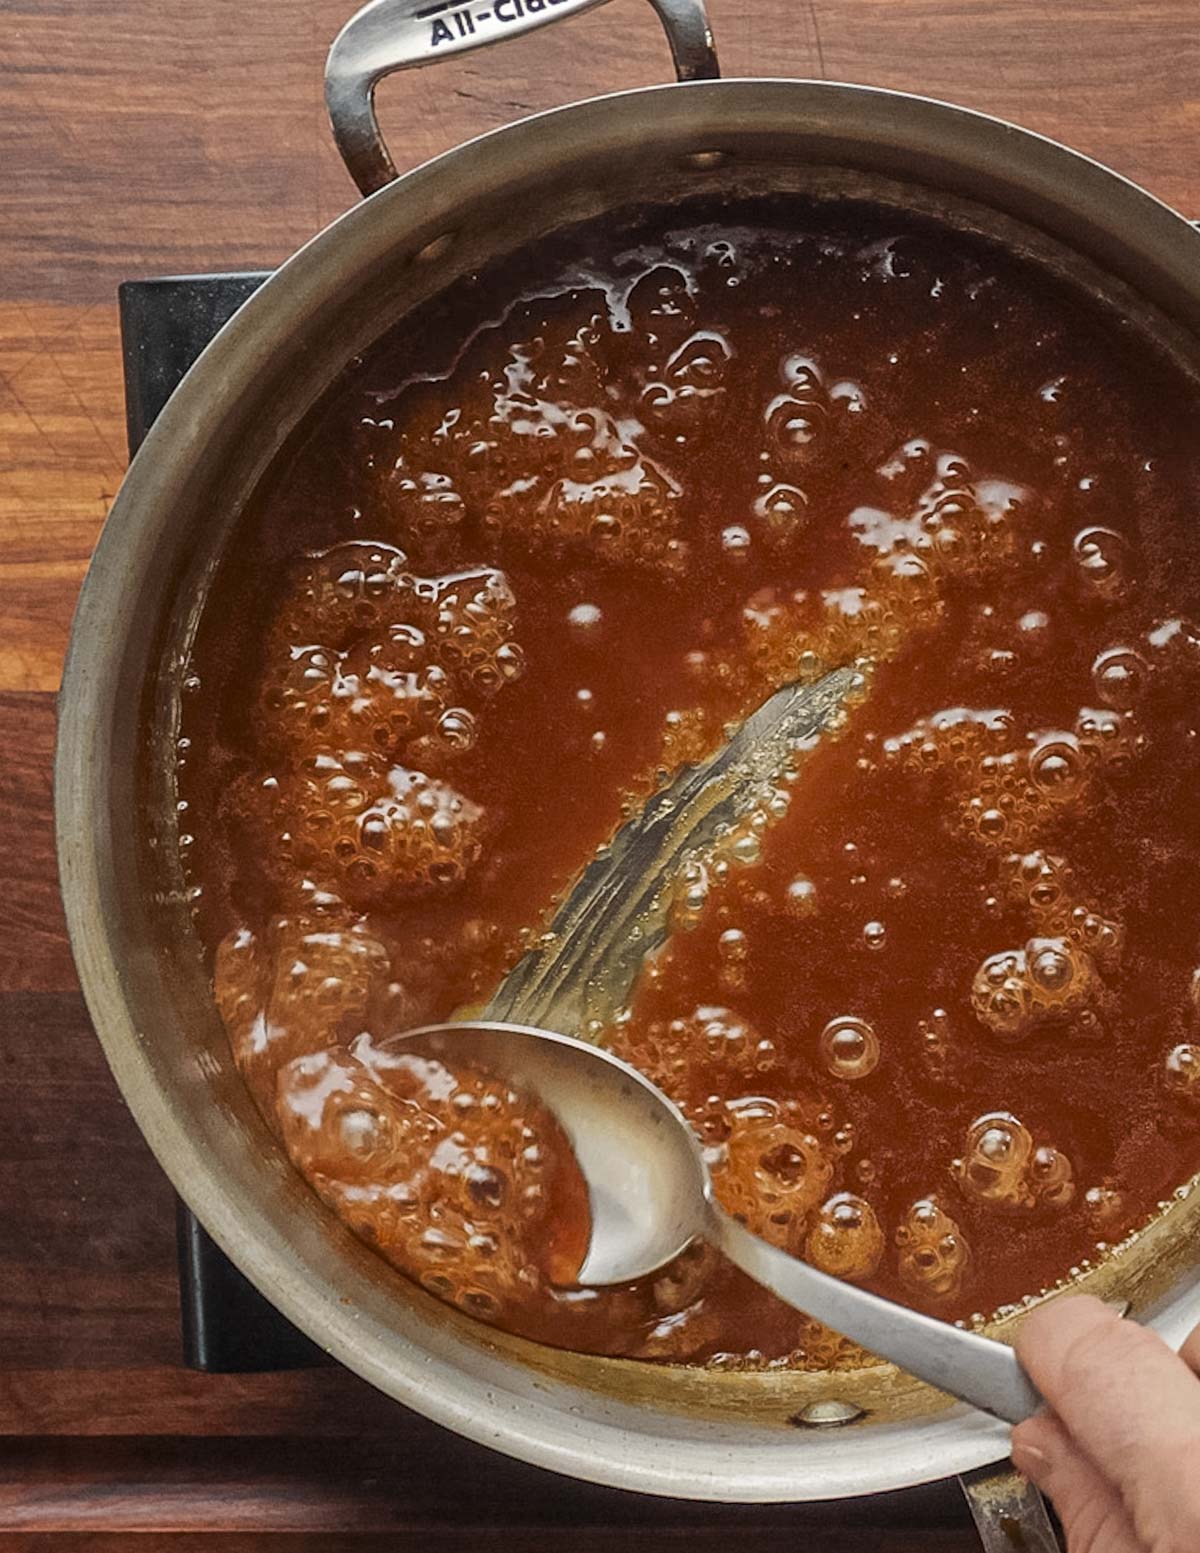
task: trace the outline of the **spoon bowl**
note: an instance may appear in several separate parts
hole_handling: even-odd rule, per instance
[[[411,1043],[452,1065],[466,1060],[543,1102],[564,1129],[588,1188],[592,1237],[577,1276],[579,1284],[601,1286],[630,1282],[661,1269],[707,1231],[709,1179],[698,1140],[675,1105],[631,1065],[575,1038],[528,1026],[489,1020],[424,1027],[384,1041],[384,1049]]]
[[[576,1281],[588,1286],[624,1283],[657,1272],[697,1239],[705,1239],[748,1275],[794,1306],[927,1382],[1009,1422],[1017,1423],[1039,1410],[1043,1402],[1009,1347],[992,1339],[921,1314],[819,1271],[755,1235],[719,1205],[699,1142],[679,1108],[636,1069],[591,1043],[529,1025],[470,1020],[421,1028],[386,1039],[385,1048],[413,1043],[449,1064],[468,1062],[541,1101],[554,1115],[566,1135],[588,1187],[592,1234]]]

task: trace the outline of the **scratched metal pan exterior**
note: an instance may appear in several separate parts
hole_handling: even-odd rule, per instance
[[[351,1369],[428,1417],[510,1454],[585,1479],[679,1497],[739,1501],[826,1499],[893,1489],[977,1468],[1006,1455],[1006,1430],[885,1367],[843,1374],[719,1374],[562,1354],[487,1330],[440,1305],[386,1267],[322,1207],[276,1147],[233,1068],[171,859],[170,774],[180,667],[216,561],[250,492],[291,429],[348,360],[391,323],[460,276],[565,224],[634,203],[666,202],[712,189],[767,190],[841,187],[928,209],[966,208],[983,225],[1078,256],[1079,265],[1193,351],[1200,336],[1200,238],[1182,218],[1116,175],[1056,144],[951,105],[854,86],[783,80],[718,80],[699,0],[657,0],[684,83],[605,96],[514,123],[395,179],[370,106],[375,81],[388,70],[575,13],[597,0],[483,0],[467,9],[380,0],[348,25],[330,57],[329,98],[338,140],[362,188],[378,190],[311,241],[253,296],[204,354],[160,417],[132,465],[97,548],[78,606],[61,694],[56,786],[59,860],[72,942],[89,1009],[132,1113],[176,1187],[228,1254],[285,1314]],[[1092,1278],[1177,1340],[1200,1316],[1200,1280],[1189,1246],[1199,1214],[1193,1200],[1178,1200],[1130,1252]]]

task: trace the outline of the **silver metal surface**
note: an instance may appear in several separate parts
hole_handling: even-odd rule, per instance
[[[584,1285],[617,1285],[657,1273],[696,1239],[705,1239],[750,1277],[792,1305],[928,1383],[1014,1425],[1038,1412],[1043,1402],[1009,1346],[910,1310],[816,1269],[753,1234],[718,1203],[700,1144],[687,1120],[666,1095],[632,1067],[592,1043],[526,1024],[468,1020],[421,1028],[381,1043],[387,1049],[414,1044],[454,1062],[469,1062],[541,1100],[556,1117],[569,1141],[589,1189],[592,1235],[577,1280]]]
[[[865,679],[855,668],[843,666],[812,684],[787,684],[768,698],[708,760],[683,768],[629,820],[583,872],[552,921],[542,943],[519,960],[490,999],[482,1015],[584,1036],[592,1028],[611,1024],[624,1008],[646,957],[662,945],[668,934],[676,889],[688,861],[703,859],[752,809],[765,784],[775,783],[789,762],[798,762]]]
[[[378,123],[374,100],[377,83],[391,73],[513,38],[552,22],[596,8],[606,0],[486,0],[373,0],[349,20],[330,48],[325,71],[326,104],[336,143],[350,173],[363,195],[371,194],[396,178],[396,169]],[[679,82],[715,78],[720,74],[703,0],[651,0],[666,32]]]
[[[979,1535],[984,1553],[1060,1553],[1060,1545],[1049,1518],[1044,1500],[1036,1487],[1015,1470],[988,1470],[962,1475],[960,1481]]]
[[[424,165],[343,216],[284,265],[220,333],[167,406],[135,459],[101,538],[79,601],[60,697],[56,784],[58,857],[71,939],[89,1010],[129,1108],[173,1183],[223,1249],[293,1322],[370,1383],[460,1433],[551,1469],[627,1488],[690,1498],[745,1501],[825,1499],[895,1488],[978,1468],[1007,1456],[1007,1428],[883,1367],[826,1375],[717,1373],[589,1358],[525,1343],[461,1318],[391,1271],[326,1211],[287,1163],[236,1074],[190,923],[174,850],[172,763],[180,673],[211,575],[253,490],[290,431],[347,363],[387,326],[457,279],[569,222],[710,191],[841,190],[953,216],[1025,247],[1071,255],[1134,317],[1148,316],[1200,356],[1200,237],[1176,214],[1114,173],[1049,141],[951,105],[861,87],[777,80],[703,82],[606,96],[513,124]],[[1083,1280],[1094,1293],[1131,1299],[1137,1316],[1178,1344],[1200,1317],[1197,1193],[1177,1202],[1130,1247]],[[788,1421],[831,1396],[863,1414],[839,1429],[794,1429]]]

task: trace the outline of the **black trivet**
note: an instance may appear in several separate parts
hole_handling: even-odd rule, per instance
[[[178,383],[211,338],[266,278],[269,271],[132,281],[121,286],[119,294],[129,450],[133,455]],[[256,1290],[218,1248],[190,1211],[180,1202],[178,1218],[178,1248],[184,1361],[192,1368],[212,1372],[242,1372],[287,1369],[330,1361]]]

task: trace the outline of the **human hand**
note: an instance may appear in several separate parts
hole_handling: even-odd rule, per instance
[[[1200,1326],[1190,1335],[1177,1356],[1156,1334],[1121,1317],[1097,1299],[1084,1296],[1054,1300],[1031,1314],[1016,1339],[1017,1354],[1048,1403],[1047,1409],[1013,1430],[1013,1464],[1051,1498],[1067,1533],[1068,1553],[1200,1553]]]

